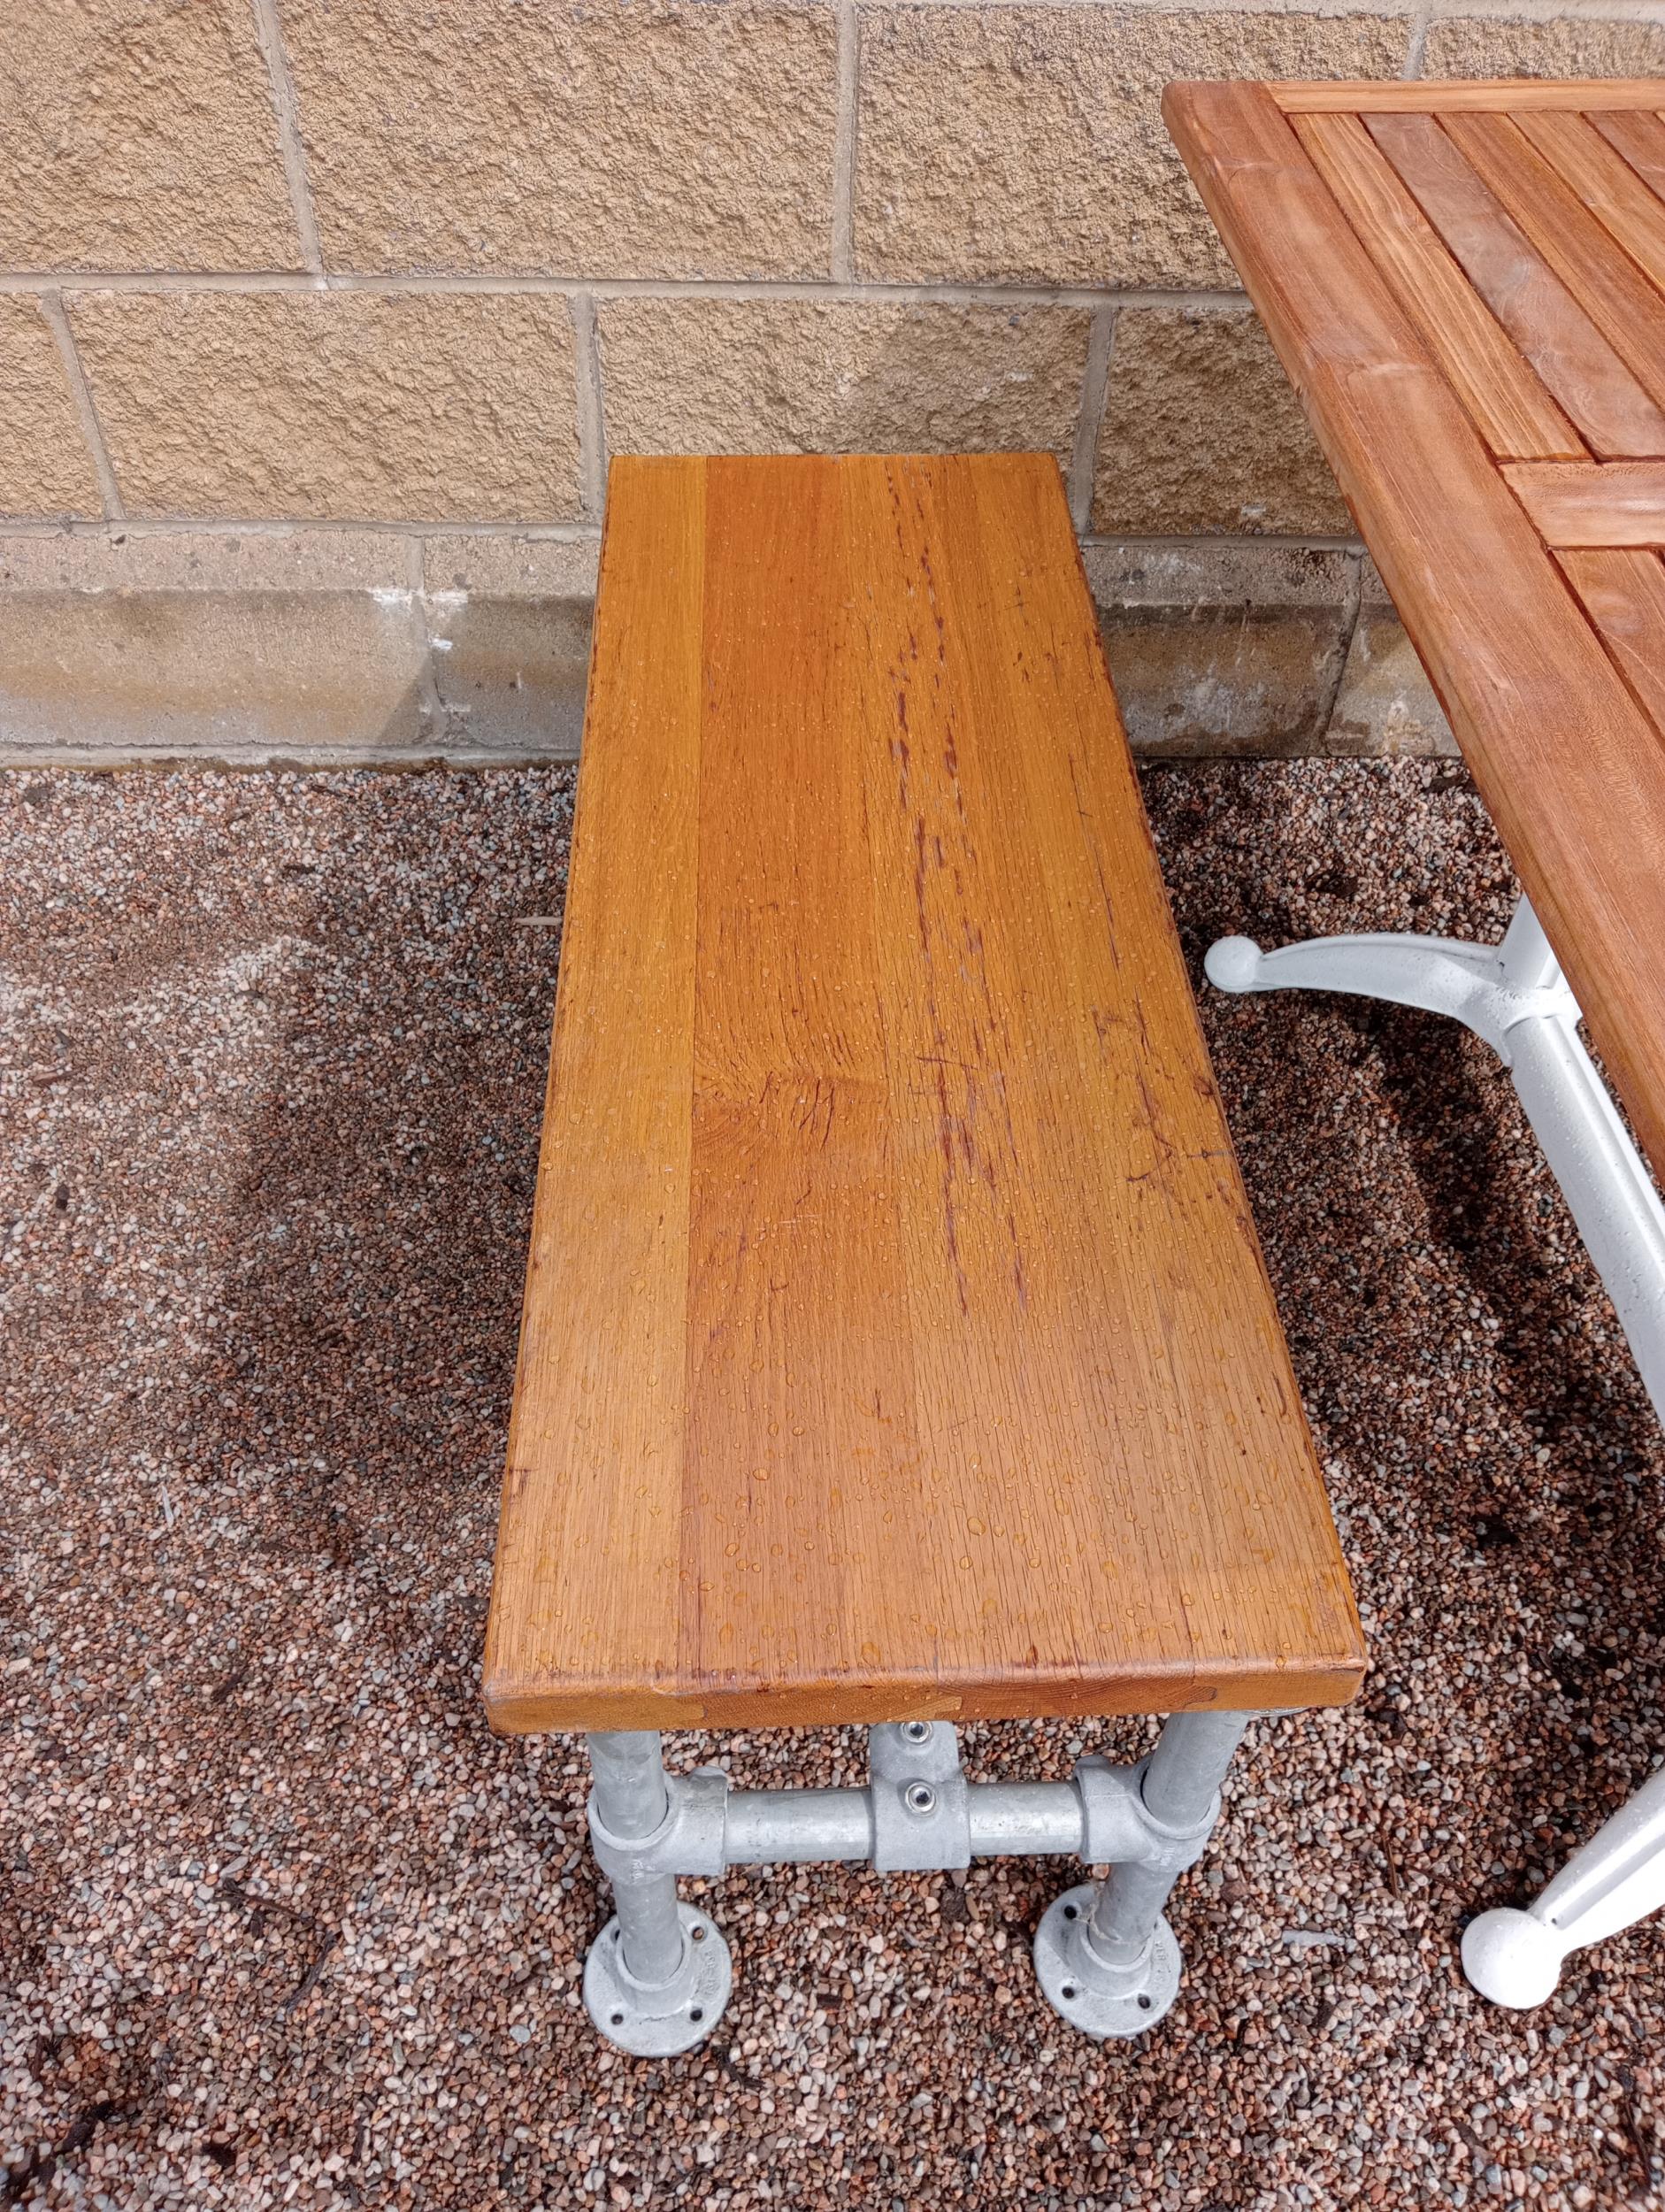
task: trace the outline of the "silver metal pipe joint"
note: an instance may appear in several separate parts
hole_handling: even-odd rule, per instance
[[[869,1862],[879,1871],[947,1870],[989,1856],[1076,1856],[1089,1864],[1141,1866],[1170,1883],[1201,1854],[1217,1813],[1217,1789],[1211,1781],[1205,1793],[1189,1763],[1182,1772],[1158,1749],[1136,1765],[1120,1767],[1101,1757],[1082,1758],[1069,1781],[967,1783],[961,1770],[955,1730],[941,1724],[903,1724],[870,1731],[873,1781],[865,1787],[753,1792],[733,1789],[724,1770],[708,1766],[682,1776],[660,1776],[664,1809],[653,1826],[623,1830],[599,1770],[588,1814],[595,1856],[615,1887],[666,1877],[721,1875],[729,1866],[808,1862]],[[1235,1744],[1246,1716],[1185,1716],[1227,1724],[1219,1733]],[[632,1807],[651,1804],[649,1793],[637,1793]],[[931,1728],[930,1736],[908,1736],[909,1728]]]
[[[718,1878],[732,1865],[817,1861],[870,1863],[879,1871],[965,1868],[974,1857],[1066,1855],[1111,1870],[1102,1885],[1085,1881],[1052,1903],[1035,1934],[1035,1963],[1043,1992],[1063,2017],[1092,2037],[1136,2035],[1155,2024],[1175,2001],[1180,1971],[1178,1947],[1162,1911],[1173,1881],[1201,1855],[1219,1814],[1218,1786],[1248,1717],[1201,1712],[1170,1717],[1152,1755],[1130,1767],[1086,1756],[1067,1782],[967,1782],[952,1725],[919,1719],[869,1729],[871,1782],[861,1788],[738,1792],[715,1766],[667,1778],[656,1733],[629,1731],[590,1737],[595,1778],[588,1817],[596,1861],[613,1886],[617,1912],[587,1956],[583,1990],[592,2020],[613,2042],[635,2054],[661,2055],[688,2048],[708,2033],[726,2001],[732,1976],[726,1945],[708,1916],[676,1895],[679,1876]]]

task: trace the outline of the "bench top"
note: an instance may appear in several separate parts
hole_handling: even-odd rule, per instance
[[[1002,457],[618,459],[611,472],[550,1075],[486,1668],[487,1709],[502,1729],[850,1723],[1340,1702],[1357,1686],[1363,1654],[1345,1571],[1201,1036],[1053,460]]]
[[[1173,85],[1163,101],[1169,126],[1313,423],[1655,1170],[1665,1171],[1665,81]]]

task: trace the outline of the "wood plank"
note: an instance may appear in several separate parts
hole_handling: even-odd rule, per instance
[[[1547,544],[1558,549],[1572,548],[1656,547],[1665,544],[1665,462],[1507,465],[1502,472]]]
[[[1655,194],[1665,197],[1665,120],[1658,113],[1592,110],[1586,114],[1588,122],[1630,165]]]
[[[1270,82],[1262,88],[1285,113],[1496,112],[1527,108],[1545,110],[1586,110],[1597,105],[1607,110],[1658,110],[1665,106],[1665,80],[1552,81],[1516,79],[1492,81],[1288,81]]]
[[[1354,115],[1303,115],[1294,124],[1297,135],[1401,306],[1413,320],[1494,453],[1501,458],[1577,458],[1586,453],[1583,442],[1467,279],[1396,172]]]
[[[1170,127],[1279,354],[1304,398],[1320,439],[1448,714],[1477,782],[1578,996],[1592,1033],[1657,1169],[1665,1169],[1665,978],[1656,951],[1665,938],[1665,789],[1659,731],[1642,711],[1465,414],[1385,287],[1273,100],[1260,88],[1204,83],[1169,87],[1162,105]]]
[[[1665,456],[1665,412],[1647,394],[1574,297],[1469,165],[1451,138],[1428,115],[1385,115],[1368,118],[1367,128],[1482,296],[1598,456]]]
[[[1578,301],[1656,404],[1665,404],[1665,299],[1656,291],[1564,180],[1507,116],[1458,113],[1446,117],[1441,126]]]
[[[615,463],[611,505],[629,508],[633,557],[610,518],[597,618],[610,643],[648,618],[608,603],[659,591],[646,572],[699,513],[701,601],[679,627],[671,694],[677,817],[674,915],[693,966],[692,1046],[679,1008],[648,1087],[680,1085],[689,1171],[664,1174],[662,1155],[615,1156],[614,1071],[556,1071],[551,1117],[589,1143],[547,1157],[571,1191],[540,1202],[587,1225],[602,1268],[686,1225],[686,1307],[654,1304],[655,1340],[590,1346],[586,1391],[528,1366],[502,1556],[542,1563],[495,1592],[486,1697],[498,1727],[806,1724],[1342,1701],[1363,1661],[1344,1569],[1224,1125],[1109,683],[1056,467],[1048,457]],[[650,666],[624,710],[612,681],[593,692],[584,760],[614,764],[587,792],[579,842],[605,847],[624,832],[660,680]],[[656,1641],[636,1635],[638,1601],[610,1594],[630,1564],[561,1494],[579,1479],[628,1492],[640,1526],[677,1532],[674,1586],[656,1584]],[[618,1044],[644,1033],[626,976],[586,965],[575,917],[563,1016]],[[591,1323],[592,1253],[568,1244],[535,1280],[539,1340],[571,1344]],[[634,1400],[681,1376],[681,1450],[618,1458]],[[668,927],[653,873],[639,870],[608,926],[656,942]],[[609,1230],[583,1195],[598,1180],[626,1217]]]
[[[677,1629],[678,1683],[731,1694],[738,1686],[802,1686],[848,1666],[850,1624],[886,1647],[863,1602],[872,1540],[863,1513],[863,1485],[904,1486],[916,1469],[911,1349],[903,1305],[882,1025],[872,987],[873,952],[861,753],[838,738],[848,642],[838,621],[854,587],[835,474],[800,468],[790,500],[770,495],[777,465],[732,463],[708,492],[707,589],[701,643],[708,703],[699,741],[699,872],[687,1460],[688,1575]]]
[[[1644,710],[1665,731],[1665,564],[1655,551],[1609,550],[1567,550],[1557,557]]]
[[[1656,288],[1665,287],[1665,205],[1617,151],[1579,114],[1562,111],[1521,111],[1509,119]]]
[[[684,1440],[694,996],[695,853],[692,837],[702,700],[698,648],[704,588],[703,477],[696,463],[661,462],[614,468],[602,560],[607,588],[595,626],[587,715],[608,739],[583,754],[485,1668],[487,1681],[501,1686],[500,1725],[537,1715],[521,1691],[558,1666],[569,1696],[605,1695],[621,1671],[648,1683],[667,1671],[663,1623],[677,1616],[682,1586]]]
[[[985,1444],[1001,1456],[1010,1496],[1026,1498],[1024,1539],[1037,1555],[1066,1561],[1096,1598],[1094,1636],[1131,1640],[1176,1686],[1193,1677],[1197,1652],[1333,1639],[1327,1566],[1312,1581],[1319,1606],[1295,1624],[1263,1571],[1278,1555],[1312,1558],[1300,1491],[1280,1479],[1255,1494],[1223,1485],[1200,1516],[1187,1486],[1151,1486],[1149,1469],[1216,1463],[1226,1442],[1216,1417],[1228,1396],[1244,1400],[1252,1424],[1279,1428],[1295,1390],[1270,1338],[1226,1356],[1208,1314],[1216,1293],[1193,1269],[1201,1236],[1227,1237],[1215,1263],[1246,1287],[1255,1258],[1214,1097],[1191,1079],[1204,1054],[1189,995],[1174,990],[1178,952],[1124,742],[1107,717],[1103,677],[1082,642],[1075,560],[1066,557],[1055,475],[1005,464],[954,473],[905,462],[890,477],[852,477],[854,539],[896,534],[929,588],[928,605],[893,590],[870,601],[865,718],[882,713],[924,647],[938,669],[912,696],[907,762],[871,751],[870,818],[894,840],[890,865],[874,868],[879,944],[895,948],[924,931],[940,948],[925,995],[904,963],[880,963],[896,1084],[930,1068],[936,1116],[950,1137],[944,1156],[918,1148],[902,1198],[925,1449],[952,1476],[965,1387],[960,1363],[1011,1374],[1015,1410]],[[1132,1399],[1114,1370],[1129,1348],[1162,1343],[1166,1388]],[[1067,1348],[1072,1392],[1042,1386],[1047,1348]],[[998,1050],[943,1063],[944,1037],[998,1039]],[[1108,925],[1116,963],[1118,1013],[1110,1020],[1101,956]],[[1024,578],[1024,642],[1014,652],[1009,579]],[[941,1509],[961,1525],[981,1509],[965,1491],[945,1491]],[[937,1256],[951,1181],[955,1268]],[[988,743],[994,731],[1045,730],[1052,742]],[[940,746],[955,756],[948,781],[921,772]],[[1047,1205],[1047,1187],[1078,1193],[1073,1210]],[[1117,1175],[1104,1174],[1107,1131],[1116,1131]],[[1043,1130],[1051,1164],[1037,1174],[1032,1144]],[[1056,546],[1057,588],[1036,556]],[[1084,1092],[1095,1102],[1086,1119],[1070,1107]],[[1099,1467],[1093,1489],[1071,1471]]]

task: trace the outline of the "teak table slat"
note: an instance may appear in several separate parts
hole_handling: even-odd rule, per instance
[[[1665,81],[1601,83],[1176,84],[1163,99],[1169,127],[1309,415],[1656,1171],[1665,1168],[1665,618],[1658,553],[1665,536]],[[1430,246],[1400,195],[1363,153],[1362,132],[1452,257],[1429,282]],[[1564,419],[1588,445],[1551,452]]]
[[[1360,120],[1423,211],[1473,288],[1470,296],[1482,313],[1490,309],[1529,373],[1560,401],[1598,456],[1650,456],[1665,449],[1664,415],[1562,281],[1497,200],[1432,116],[1395,113],[1362,118],[1298,118],[1295,130],[1304,142],[1314,125]],[[1418,292],[1385,271],[1398,302],[1422,322],[1425,311]],[[1375,226],[1363,223],[1356,233],[1373,258],[1381,259]],[[1480,424],[1494,456],[1516,458],[1510,442],[1493,442],[1489,426]],[[1451,317],[1440,315],[1442,343],[1453,327]]]
[[[1347,1700],[1363,1664],[1348,1585],[1202,1042],[1053,461],[1002,457],[618,460],[611,472],[566,928],[486,1671],[487,1709],[499,1728],[663,1728],[1289,1706]]]

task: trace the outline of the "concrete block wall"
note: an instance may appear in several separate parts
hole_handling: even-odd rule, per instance
[[[1177,75],[1665,74],[1665,0],[1295,5],[1292,0],[85,0],[19,14],[0,80],[0,759],[510,757],[573,749],[608,457],[621,451],[1042,448],[1059,458],[1135,738],[1155,750],[1443,749],[1449,741],[1316,446],[1159,121],[1161,87]]]

